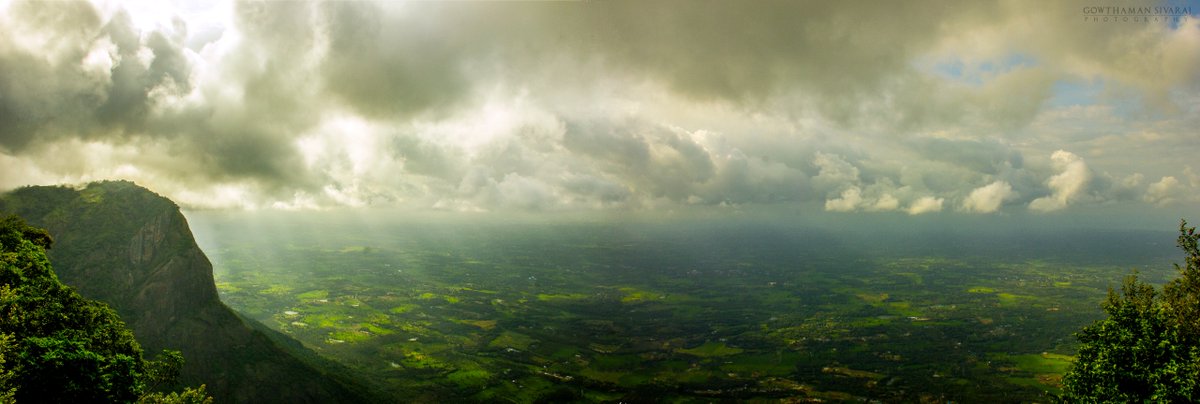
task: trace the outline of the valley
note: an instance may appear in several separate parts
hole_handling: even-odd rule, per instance
[[[1098,306],[1107,289],[1136,266],[1152,280],[1168,277],[1172,252],[1169,232],[1091,233],[1071,245],[1062,234],[1014,238],[1004,234],[981,237],[973,248],[935,239],[878,242],[869,237],[831,233],[798,225],[734,224],[719,222],[653,223],[411,223],[321,219],[322,226],[296,218],[266,224],[241,222],[236,217],[188,213],[202,247],[212,260],[221,300],[242,313],[296,339],[320,354],[361,372],[394,395],[417,401],[587,401],[757,399],[1012,402],[1044,401],[1054,392],[1075,351],[1074,332],[1103,315]]]

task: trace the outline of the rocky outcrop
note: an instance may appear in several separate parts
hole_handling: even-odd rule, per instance
[[[180,379],[188,385],[206,384],[217,402],[361,402],[365,398],[290,355],[259,331],[255,331],[219,300],[210,262],[195,243],[185,218],[173,202],[129,182],[103,182],[76,189],[60,187],[27,187],[11,192],[0,199],[0,212],[21,214],[32,225],[47,228],[56,241],[49,253],[60,279],[87,297],[106,302],[116,309],[150,357],[162,349],[180,350],[187,360]]]

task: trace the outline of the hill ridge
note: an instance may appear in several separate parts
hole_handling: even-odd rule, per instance
[[[74,188],[55,186],[24,187],[0,196],[0,212],[22,215],[31,225],[46,228],[56,240],[56,248],[49,253],[61,280],[87,297],[109,303],[126,321],[148,353],[166,349],[180,350],[187,359],[180,378],[184,384],[207,384],[209,393],[219,402],[370,402],[355,388],[335,380],[297,358],[250,325],[218,299],[211,264],[196,243],[185,218],[175,203],[129,181],[105,181]]]

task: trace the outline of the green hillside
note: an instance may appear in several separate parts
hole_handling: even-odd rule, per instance
[[[173,382],[181,359],[178,353],[163,352],[161,361],[145,361],[141,347],[116,313],[105,304],[85,298],[59,281],[45,253],[53,241],[45,230],[31,227],[15,215],[0,219],[0,401],[43,402],[202,402],[205,388],[187,391],[182,401],[178,395],[151,394],[154,388]]]
[[[19,214],[35,226],[45,227],[57,242],[48,255],[62,282],[77,289],[81,295],[107,303],[124,318],[139,343],[151,352],[166,349],[179,350],[188,358],[197,358],[184,364],[179,380],[190,385],[206,384],[211,395],[221,402],[351,402],[378,401],[365,398],[350,376],[339,381],[300,359],[242,320],[218,299],[209,261],[195,244],[187,223],[174,203],[130,182],[96,182],[79,189],[64,187],[24,187],[0,197],[0,212]]]

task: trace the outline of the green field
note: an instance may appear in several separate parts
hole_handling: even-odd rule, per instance
[[[641,399],[692,401],[806,398],[833,400],[1009,402],[1047,401],[1075,352],[1072,332],[1100,317],[1099,303],[1107,288],[1134,266],[1164,268],[1171,257],[1158,249],[1147,252],[1112,251],[1105,239],[1094,240],[1097,252],[1027,248],[1020,244],[946,248],[936,240],[907,242],[873,250],[870,238],[838,237],[797,228],[780,228],[600,224],[378,225],[366,232],[356,225],[306,230],[303,220],[272,232],[234,231],[235,221],[203,216],[197,222],[203,246],[214,262],[221,298],[233,308],[295,338],[319,354],[345,364],[402,398],[414,401],[625,401]]]

